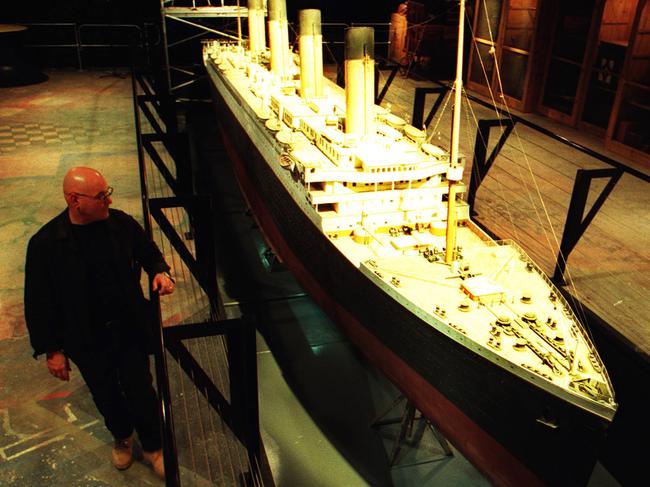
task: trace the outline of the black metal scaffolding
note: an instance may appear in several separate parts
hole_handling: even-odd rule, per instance
[[[189,307],[194,314],[183,318],[179,324],[163,327],[157,295],[152,296],[161,323],[156,361],[156,375],[162,410],[164,447],[167,486],[192,485],[194,476],[204,478],[216,485],[268,485],[273,482],[265,467],[263,448],[260,441],[258,411],[255,326],[250,318],[227,319],[220,297],[216,275],[214,232],[209,198],[197,195],[192,191],[190,158],[187,137],[177,126],[172,99],[155,94],[154,83],[142,76],[133,74],[134,105],[145,229],[150,236],[157,232],[158,237],[173,255],[173,273],[183,273],[184,281],[193,283],[189,293],[198,299]],[[152,180],[156,181],[154,189],[149,186]]]

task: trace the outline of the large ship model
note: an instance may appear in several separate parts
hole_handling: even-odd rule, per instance
[[[462,59],[460,53],[450,151],[427,142],[426,133],[374,103],[374,31],[368,27],[349,28],[345,36],[345,90],[323,77],[321,23],[318,9],[299,12],[299,58],[290,51],[285,0],[269,0],[267,49],[264,1],[248,0],[248,41],[216,40],[205,43],[204,58],[227,147],[242,191],[270,245],[311,295],[365,354],[478,469],[497,485],[586,485],[597,457],[597,449],[617,408],[609,376],[588,334],[565,299],[535,263],[513,241],[493,241],[471,221],[467,204],[460,197],[466,189],[462,182],[463,160],[458,153]],[[459,54],[462,50],[464,13],[459,14]]]

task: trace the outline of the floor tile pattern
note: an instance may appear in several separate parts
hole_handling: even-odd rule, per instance
[[[23,123],[9,125],[0,125],[0,153],[9,153],[28,147],[47,148],[59,144],[66,144],[70,146],[91,141],[95,139],[107,137],[134,136],[130,126],[99,128],[89,128],[83,125],[64,126],[57,124]]]

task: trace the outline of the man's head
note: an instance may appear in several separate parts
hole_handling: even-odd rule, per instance
[[[102,220],[107,219],[109,215],[109,207],[112,202],[110,196],[112,189],[107,183],[105,179],[99,172],[94,169],[85,167],[74,167],[67,172],[64,178],[63,185],[63,190],[71,221],[75,224],[86,224]]]

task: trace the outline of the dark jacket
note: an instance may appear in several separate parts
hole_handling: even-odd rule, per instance
[[[25,318],[35,356],[50,351],[62,350],[73,359],[92,352],[89,348],[91,311],[86,302],[78,297],[85,284],[85,263],[79,245],[73,235],[67,209],[45,225],[30,239],[27,250],[25,273]],[[147,341],[151,331],[151,308],[142,291],[140,280],[142,267],[152,277],[158,273],[168,271],[169,267],[155,244],[147,236],[137,221],[122,211],[111,209],[107,219],[117,280],[125,295],[132,321],[128,329],[120,331],[129,339]]]

